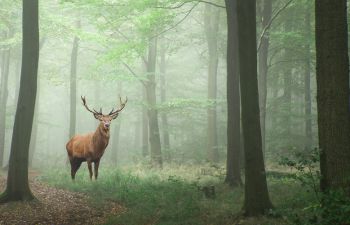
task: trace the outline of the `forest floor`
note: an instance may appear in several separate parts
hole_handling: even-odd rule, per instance
[[[25,203],[15,202],[3,204],[0,205],[0,225],[16,225],[33,224],[37,225],[42,224],[57,224],[61,225],[84,224],[103,224],[108,216],[120,214],[126,211],[122,206],[112,201],[106,202],[102,205],[93,204],[90,197],[88,195],[81,193],[53,187],[46,184],[37,179],[38,173],[34,171],[30,171],[29,176],[31,190],[38,201],[24,202]],[[6,178],[0,174],[0,191],[3,192],[6,186]]]
[[[69,175],[69,168],[47,168],[39,173],[34,171],[30,171],[30,188],[38,201],[19,203],[0,204],[0,225],[11,224],[58,224],[62,225],[89,224],[124,225],[276,225],[305,224],[301,222],[309,218],[306,206],[313,204],[315,200],[311,192],[296,182],[289,172],[281,171],[271,171],[267,173],[270,196],[275,208],[266,216],[251,218],[244,218],[241,213],[244,196],[244,191],[243,187],[232,189],[223,182],[223,169],[215,167],[191,165],[167,165],[161,170],[148,169],[141,165],[128,168],[112,168],[107,165],[101,168],[99,179],[90,181],[86,167],[77,172],[76,182],[72,182]],[[208,185],[215,187],[215,196],[208,198],[202,190]],[[0,172],[0,193],[5,189],[5,178]]]

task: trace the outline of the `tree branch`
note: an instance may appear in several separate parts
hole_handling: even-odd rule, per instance
[[[226,7],[222,5],[221,5],[211,2],[204,0],[191,0],[189,1],[185,1],[175,6],[168,7],[166,6],[156,6],[153,8],[166,9],[176,9],[180,8],[186,4],[189,3],[193,2],[202,3],[208,4],[219,8],[223,8],[225,9]]]
[[[138,76],[127,63],[123,62],[122,63],[133,76],[135,76],[135,78],[137,78],[145,87],[146,85],[146,83],[142,80],[139,79]]]
[[[153,36],[150,38],[154,38],[157,37],[166,32],[174,28],[183,22],[190,14],[193,10],[199,3],[198,1],[197,3],[192,6],[191,8],[181,20],[176,23],[172,26],[168,28]]]
[[[272,23],[283,10],[287,8],[287,6],[294,0],[289,0],[286,4],[277,11],[273,17],[272,16],[268,23],[264,28],[261,34],[259,39],[259,43],[257,48],[257,52],[259,52],[262,42],[262,39],[265,35],[267,31],[270,27]]]

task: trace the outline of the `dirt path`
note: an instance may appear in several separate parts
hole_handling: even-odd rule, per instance
[[[35,179],[35,174],[30,174],[30,186],[33,193],[39,201],[21,203],[19,202],[0,204],[0,225],[22,225],[29,224],[36,225],[43,224],[56,225],[103,224],[108,215],[121,213],[126,210],[121,206],[113,202],[107,202],[102,206],[94,206],[88,202],[90,202],[89,197],[83,194],[55,188],[47,185]],[[0,189],[1,193],[5,189],[6,181],[4,177],[0,177]]]

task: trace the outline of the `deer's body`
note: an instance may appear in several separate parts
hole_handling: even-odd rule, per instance
[[[109,130],[104,129],[103,125],[101,122],[95,132],[93,132],[83,135],[76,135],[67,143],[66,147],[69,159],[74,158],[81,158],[86,159],[83,161],[89,161],[94,162],[98,160],[102,157],[107,146],[108,146],[110,134],[109,135]]]
[[[100,123],[95,132],[93,132],[83,135],[76,135],[70,139],[68,143],[66,144],[66,148],[71,166],[71,176],[74,181],[77,170],[81,167],[82,162],[87,162],[91,180],[93,175],[92,170],[92,163],[94,163],[94,167],[95,179],[97,179],[98,175],[99,162],[104,153],[107,146],[108,146],[110,134],[109,128],[110,126],[111,120],[117,118],[119,112],[125,107],[126,101],[123,103],[120,99],[121,103],[121,109],[117,110],[114,113],[113,110],[107,115],[103,115],[102,112],[91,111],[86,105],[85,98],[82,97],[83,103],[87,110],[93,113],[96,119],[99,119]]]

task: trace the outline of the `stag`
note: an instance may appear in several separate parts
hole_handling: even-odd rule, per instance
[[[102,107],[99,112],[94,109],[92,110],[87,106],[85,97],[81,97],[84,106],[88,111],[92,113],[95,118],[100,121],[100,123],[95,132],[93,132],[83,135],[76,135],[70,139],[68,143],[66,144],[66,148],[71,166],[71,177],[73,181],[75,179],[75,175],[77,171],[80,167],[82,163],[86,161],[89,169],[90,178],[91,180],[93,175],[92,168],[92,163],[94,163],[94,173],[95,179],[97,179],[100,160],[103,155],[106,148],[109,142],[110,134],[110,127],[111,121],[118,117],[119,112],[123,110],[127,102],[127,99],[123,102],[120,96],[120,108],[114,111],[114,107],[109,114],[105,115],[102,112]]]

